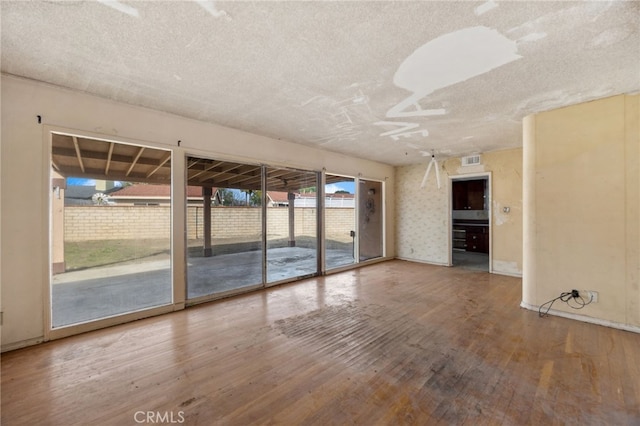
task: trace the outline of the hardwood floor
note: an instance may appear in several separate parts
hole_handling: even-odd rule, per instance
[[[2,425],[133,425],[146,422],[198,425],[301,424],[383,424],[640,424],[640,335],[557,317],[539,318],[536,312],[520,309],[521,279],[395,260],[321,278],[311,279],[194,307],[190,309],[2,354]]]

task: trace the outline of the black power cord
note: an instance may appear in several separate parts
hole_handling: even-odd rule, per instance
[[[593,299],[593,294],[588,301],[583,298],[578,290],[573,289],[571,292],[563,292],[557,297],[543,304],[539,308],[539,316],[543,317],[547,316],[549,311],[556,300],[560,300],[563,302],[567,303],[568,306],[574,309],[581,309],[588,304],[592,303]],[[545,305],[549,305],[544,313],[542,311]]]

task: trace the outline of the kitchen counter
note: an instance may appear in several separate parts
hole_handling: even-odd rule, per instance
[[[489,225],[488,220],[484,220],[462,219],[453,219],[453,226],[484,226],[488,227]]]
[[[484,253],[489,253],[489,221],[480,219],[476,220],[470,219],[454,219],[452,225],[453,249],[459,251],[472,251]]]

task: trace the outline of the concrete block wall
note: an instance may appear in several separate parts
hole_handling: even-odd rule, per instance
[[[65,242],[96,240],[133,239],[143,238],[150,239],[169,239],[171,230],[170,206],[67,206],[64,212]]]
[[[212,234],[218,238],[251,237],[259,236],[261,233],[261,209],[250,207],[216,207],[211,209],[211,220]],[[187,231],[188,239],[196,239],[203,238],[204,226],[203,206],[188,206],[187,211]]]
[[[169,206],[66,206],[64,212],[65,241],[70,242],[93,240],[132,239],[142,238],[149,239],[170,238],[171,211]],[[212,235],[219,238],[255,237],[261,235],[261,209],[248,207],[219,207],[211,209],[212,221]],[[325,227],[327,237],[347,237],[350,230],[355,230],[354,208],[331,208],[325,210],[326,223]],[[283,238],[288,237],[288,208],[268,208],[268,237]],[[295,208],[295,235],[316,236],[316,208]],[[188,239],[203,238],[203,207],[190,205],[187,209],[187,229]]]
[[[350,231],[357,231],[355,219],[355,208],[327,208],[325,211],[325,235],[327,239],[333,239],[341,241],[350,241],[351,239],[350,234],[349,236]]]

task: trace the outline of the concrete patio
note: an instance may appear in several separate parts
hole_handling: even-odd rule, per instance
[[[55,328],[169,304],[172,300],[170,259],[166,255],[152,257],[146,261],[105,267],[100,267],[54,275],[52,290],[52,326]],[[188,257],[187,262],[187,300],[213,294],[227,293],[262,284],[262,252],[257,250],[209,257]],[[301,247],[268,248],[267,269],[267,282],[272,283],[315,273],[317,268],[316,250]],[[327,270],[355,262],[351,251],[326,249]]]

